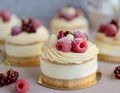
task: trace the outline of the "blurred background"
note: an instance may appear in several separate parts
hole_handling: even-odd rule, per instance
[[[49,24],[48,24],[53,17],[56,11],[61,8],[65,6],[71,4],[69,5],[74,5],[80,7],[82,12],[84,12],[86,17],[90,20],[90,24],[92,28],[96,28],[101,22],[108,22],[110,19],[115,18],[119,18],[120,12],[120,0],[0,0],[0,9],[6,8],[7,9],[11,12],[16,14],[20,18],[24,16],[29,17],[34,17],[40,19],[43,23],[45,25],[48,27],[49,27]]]

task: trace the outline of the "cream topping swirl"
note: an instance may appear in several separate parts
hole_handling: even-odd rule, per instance
[[[44,50],[42,54],[42,58],[45,59],[49,59],[47,60],[54,61],[60,63],[72,63],[79,64],[83,62],[91,59],[96,57],[98,53],[98,48],[96,47],[97,46],[88,41],[87,44],[88,42],[88,48],[85,53],[79,53],[67,52],[67,53],[59,51],[54,47],[49,47],[49,46],[46,48]]]
[[[10,21],[6,22],[3,21],[1,17],[0,20],[0,39],[5,39],[6,37],[10,32],[12,27],[16,25],[20,25],[20,21],[17,17],[17,16],[13,14],[12,16],[11,14],[11,18]]]
[[[18,35],[14,36],[10,35],[7,37],[6,42],[8,42],[12,44],[22,44],[20,45],[24,44],[22,45],[27,44],[29,44],[37,42],[43,42],[47,40],[49,36],[48,30],[43,26],[42,26],[38,28],[36,32],[37,33],[31,33],[23,32]]]

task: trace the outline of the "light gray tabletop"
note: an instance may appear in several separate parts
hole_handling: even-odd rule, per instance
[[[99,65],[99,69],[102,73],[102,77],[98,82],[97,84],[91,87],[83,89],[77,90],[68,91],[60,90],[56,90],[44,87],[36,83],[38,77],[40,72],[40,68],[39,66],[37,67],[13,67],[14,69],[18,71],[20,75],[19,79],[24,78],[22,79],[27,79],[30,83],[30,89],[28,93],[118,93],[120,90],[120,80],[117,80],[113,78],[113,71],[115,67],[119,65],[120,64],[107,63],[98,61]],[[8,86],[4,86],[3,88],[0,88],[0,93],[16,93],[15,91],[14,84]],[[5,65],[1,64],[0,65],[0,72],[5,72]],[[90,31],[90,38],[92,41],[95,31]]]

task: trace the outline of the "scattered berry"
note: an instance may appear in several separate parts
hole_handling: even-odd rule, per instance
[[[9,12],[5,9],[4,8],[1,12],[1,17],[2,17],[4,22],[8,22],[9,21],[11,16]]]
[[[87,40],[86,34],[85,33],[80,31],[79,29],[78,31],[74,32],[74,38],[80,38],[84,40]]]
[[[0,82],[0,87],[3,87],[4,85],[4,79],[1,79]]]
[[[20,27],[16,26],[12,28],[11,35],[15,36],[21,33],[22,31]]]
[[[2,73],[0,73],[0,87],[3,87],[4,85],[8,85],[16,82],[19,75],[18,72],[10,69],[6,74]]]
[[[104,33],[107,27],[107,25],[105,24],[101,24],[98,30],[98,32]]]
[[[115,78],[120,79],[120,66],[117,66],[113,72],[115,77]]]
[[[118,19],[114,19],[112,20],[111,20],[110,24],[112,24],[116,26],[118,29]]]
[[[21,80],[17,80],[17,82],[15,84],[15,88],[17,92],[18,93],[25,93],[29,90],[30,86],[29,82],[28,81],[24,79],[19,79]]]
[[[105,32],[106,36],[110,37],[114,37],[116,35],[117,31],[117,29],[115,25],[111,24],[110,23],[107,27]]]
[[[84,53],[87,49],[88,46],[86,40],[78,38],[74,39],[74,41],[72,43],[72,51],[78,53]]]
[[[58,40],[56,45],[56,49],[63,52],[69,52],[71,49],[71,41],[65,37],[62,38]]]

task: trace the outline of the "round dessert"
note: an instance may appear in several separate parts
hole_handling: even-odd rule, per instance
[[[22,19],[21,26],[22,27],[17,26],[13,27],[11,32],[6,39],[5,46],[5,50],[7,58],[7,59],[10,63],[11,65],[18,66],[34,66],[39,65],[40,61],[40,57],[42,49],[42,47],[47,40],[49,36],[48,31],[37,19],[31,18],[27,20]]]
[[[96,77],[96,73],[98,68],[98,64],[97,59],[98,49],[95,45],[88,41],[87,40],[86,36],[83,32],[79,31],[76,31],[73,33],[66,31],[68,32],[62,32],[67,36],[61,35],[61,31],[58,35],[59,36],[53,35],[51,36],[48,42],[41,55],[41,63],[40,67],[41,71],[40,78],[39,76],[38,83],[39,83],[42,81],[46,86],[58,89],[77,89],[82,88],[89,87],[93,85],[97,82]]]
[[[98,56],[100,60],[108,62],[115,62],[120,63],[120,24],[119,20],[115,19],[114,19],[112,20],[111,21],[111,22],[107,24],[101,24],[98,30],[98,31],[95,36],[95,40],[96,44],[98,47],[100,51],[99,56]]]
[[[75,30],[79,30],[80,29],[86,33],[87,35],[88,33],[88,22],[86,18],[85,18],[83,14],[80,10],[79,8],[71,6],[66,6],[68,7],[65,7],[59,11],[54,19],[52,20],[51,25],[51,32],[54,34],[56,34],[60,31],[69,31],[74,32]]]
[[[3,9],[4,10],[0,10],[0,44],[3,44],[5,40],[5,39],[9,33],[10,33],[13,26],[18,25],[19,25],[20,22],[16,15],[12,14],[10,14],[7,10]]]

